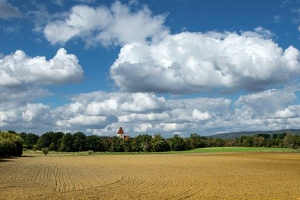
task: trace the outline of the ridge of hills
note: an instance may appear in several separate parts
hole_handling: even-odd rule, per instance
[[[229,139],[235,139],[242,136],[251,136],[259,134],[271,134],[269,135],[284,133],[289,133],[296,134],[300,135],[300,129],[282,129],[282,130],[264,131],[242,131],[236,132],[222,133],[208,136],[206,137],[212,138]]]

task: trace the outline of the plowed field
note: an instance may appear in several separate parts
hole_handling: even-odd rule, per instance
[[[24,157],[0,161],[0,199],[103,199],[232,199],[300,199],[300,153],[224,153],[222,154],[203,154],[139,155],[110,155],[76,156],[34,155],[30,157]]]

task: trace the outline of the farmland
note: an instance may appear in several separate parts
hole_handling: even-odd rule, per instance
[[[239,152],[231,153],[221,152],[223,153],[163,154],[119,155],[98,155],[82,156],[58,155],[26,154],[26,156],[15,159],[0,160],[0,199],[300,199],[300,154],[285,152]]]

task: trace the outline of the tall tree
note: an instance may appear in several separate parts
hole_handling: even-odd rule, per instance
[[[166,139],[162,138],[160,134],[156,134],[153,138],[152,136],[151,143],[153,153],[154,152],[161,152],[168,151],[170,148],[168,144],[165,140]]]
[[[62,138],[63,138],[64,134],[63,132],[50,132],[51,138],[51,143],[49,147],[49,150],[56,151],[59,149]]]
[[[147,134],[143,135],[139,135],[132,140],[136,141],[134,142],[136,146],[134,147],[135,151],[140,152],[147,152],[151,151],[151,142],[152,136],[151,136]]]
[[[66,133],[62,138],[59,150],[62,151],[68,152],[72,152],[74,151],[73,144],[75,140],[74,139],[73,135],[70,133]]]
[[[186,150],[185,141],[180,136],[176,134],[177,135],[175,135],[169,140],[170,142],[170,146],[172,151],[179,151]]]
[[[195,134],[191,134],[189,138],[191,148],[193,149],[196,148],[202,148],[206,146],[206,142],[205,141],[206,139],[194,133]]]
[[[87,148],[88,150],[92,150],[97,152],[102,151],[106,150],[105,149],[103,142],[103,141],[100,137],[95,135],[90,135],[92,136],[87,136],[86,138]]]
[[[47,149],[50,145],[52,141],[52,135],[50,135],[54,132],[47,132],[43,134],[42,133],[41,138],[40,136],[37,142],[38,147],[39,149],[46,148],[47,146]]]
[[[74,151],[83,151],[87,150],[86,147],[87,146],[86,143],[86,135],[81,132],[77,132],[73,134],[74,140],[74,144],[73,144],[74,146],[73,147]]]

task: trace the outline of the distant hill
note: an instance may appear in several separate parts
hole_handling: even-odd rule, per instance
[[[300,136],[300,129],[284,129],[284,130],[266,131],[244,131],[236,132],[226,133],[218,134],[209,136],[207,137],[213,138],[230,139],[236,139],[237,137],[246,136],[252,136],[258,134],[269,134],[274,135],[272,134],[287,133],[299,134]]]

